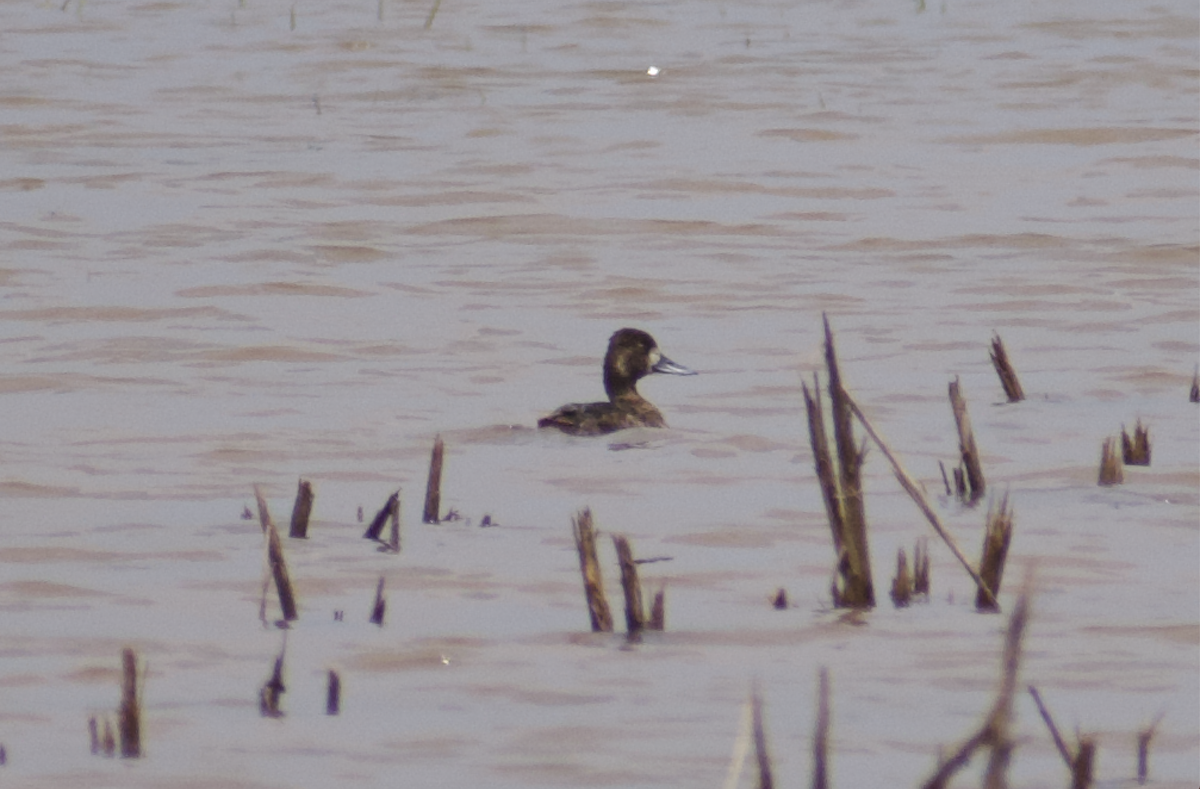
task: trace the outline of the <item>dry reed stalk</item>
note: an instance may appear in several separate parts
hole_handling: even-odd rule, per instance
[[[1194,375],[1189,396],[1189,401],[1193,403],[1200,403],[1200,366],[1198,366]]]
[[[848,403],[864,429],[879,448],[891,465],[898,482],[926,517],[928,521],[966,570],[978,588],[982,589],[986,595],[995,601],[994,595],[959,547],[957,543],[939,519],[918,485],[904,469],[857,404],[851,399]]]
[[[277,590],[283,619],[289,622],[298,619],[295,598],[288,572],[280,538],[276,527],[268,519],[267,524],[267,546],[268,562]]]
[[[340,713],[340,678],[337,672],[333,670],[328,670],[328,678],[326,704],[326,715],[335,716]]]
[[[657,631],[665,631],[665,587],[661,587],[655,594],[651,607],[648,620],[646,626],[648,630]]]
[[[958,483],[960,497],[972,505],[984,495],[986,487],[978,451],[971,426],[966,404],[961,392],[959,380],[957,376],[949,385],[949,397],[959,437],[959,444],[962,467],[965,471],[965,480],[960,483],[957,471],[955,476]]]
[[[397,497],[395,503],[391,508],[390,519],[389,539],[386,544],[381,550],[385,550],[395,553],[399,553],[401,549],[401,531],[400,508],[399,492],[396,493]]]
[[[398,512],[400,491],[398,490],[389,496],[385,504],[374,517],[368,528],[363,534],[363,538],[377,541],[381,540],[381,536],[384,528],[387,524],[388,520],[393,514]]]
[[[435,524],[439,522],[440,503],[440,490],[443,464],[444,444],[439,434],[435,439],[434,445],[432,450],[423,517],[423,522],[429,524]]]
[[[913,595],[930,596],[930,562],[926,539],[923,535],[917,541],[914,547],[913,564]]]
[[[1073,770],[1075,759],[1055,724],[1049,711],[1044,704],[1039,693],[1035,687],[1030,685],[1028,690],[1035,702],[1040,714],[1047,726],[1057,749],[1062,757],[1068,770]]]
[[[1122,484],[1124,480],[1122,463],[1116,451],[1116,442],[1114,438],[1108,437],[1103,442],[1100,467],[1098,477],[1098,486],[1111,486]]]
[[[581,573],[593,632],[612,632],[613,627],[612,615],[603,588],[603,582],[596,551],[596,534],[590,509],[584,508],[572,520],[572,529],[579,557]]]
[[[1148,778],[1149,750],[1150,743],[1165,713],[1160,713],[1148,727],[1138,732],[1137,737],[1137,750],[1138,754],[1137,769],[1137,779],[1139,785],[1144,785]]]
[[[843,543],[846,548],[847,567],[843,575],[845,583],[841,593],[841,604],[846,607],[869,608],[875,606],[875,597],[871,573],[861,474],[865,448],[856,446],[853,434],[853,414],[848,393],[843,385],[837,360],[832,331],[827,316],[823,315],[825,338],[825,359],[829,378],[828,387],[831,403],[832,426],[838,458],[838,480],[842,515]]]
[[[314,497],[312,486],[308,481],[301,479],[299,482],[290,525],[289,538],[307,539],[307,533]]]
[[[977,611],[997,612],[999,608],[995,595],[999,593],[1006,559],[1012,533],[1012,514],[1006,493],[1002,498],[998,508],[989,507],[986,521],[984,543],[980,565],[980,575],[992,595],[985,595],[982,589],[978,590],[975,603]]]
[[[813,739],[813,766],[812,789],[828,789],[828,775],[829,767],[828,746],[830,723],[830,696],[828,672],[827,668],[821,667],[819,671],[819,690],[817,719]]]
[[[386,599],[384,595],[385,578],[382,575],[378,581],[371,615],[369,621],[373,624],[381,626],[383,625],[386,608]]]
[[[122,758],[139,758],[141,754],[141,737],[140,704],[137,679],[137,664],[136,655],[132,649],[127,648],[122,651],[122,688],[121,699],[118,709],[118,728]]]
[[[1082,737],[1079,742],[1079,746],[1072,767],[1072,780],[1071,789],[1090,789],[1093,781],[1093,773],[1096,744],[1093,738],[1087,737]]]
[[[1121,436],[1123,464],[1128,465],[1151,466],[1151,447],[1148,435],[1148,429],[1141,424],[1140,417],[1136,422],[1132,439],[1127,433],[1123,424]]]
[[[625,600],[625,615],[628,635],[635,636],[646,627],[646,618],[638,572],[628,540],[623,535],[613,535],[612,537],[621,572],[621,579]]]
[[[837,559],[834,578],[831,582],[831,595],[835,606],[839,608],[842,604],[838,578],[843,578],[848,571],[849,561],[844,540],[843,515],[836,470],[829,447],[820,393],[818,377],[814,373],[814,386],[812,393],[802,381],[802,388],[809,425],[810,441],[814,457],[815,469],[826,509]]]
[[[264,533],[267,531],[268,524],[271,523],[268,507],[266,500],[259,485],[255,484],[254,489],[258,513],[261,527]]]
[[[1023,390],[1015,372],[1008,358],[1001,339],[998,334],[994,334],[991,343],[990,357],[1000,379],[1009,404],[1023,400],[1025,396]]]
[[[906,607],[910,604],[913,591],[913,584],[909,571],[907,558],[904,549],[899,548],[897,558],[897,568],[896,575],[893,579],[890,596],[896,608]]]
[[[111,757],[115,756],[117,747],[116,742],[116,737],[114,733],[110,719],[106,716],[104,720],[102,743],[102,752],[107,757]]]
[[[282,677],[284,660],[286,649],[286,639],[284,645],[275,660],[272,675],[260,690],[260,714],[264,717],[270,717],[275,718],[282,717],[283,713],[279,707],[282,695],[286,690]]]
[[[967,764],[977,749],[987,746],[990,750],[989,761],[984,774],[983,789],[1005,789],[1007,785],[1006,773],[1014,745],[1010,732],[1013,702],[1020,662],[1023,636],[1029,617],[1029,583],[1028,578],[1010,617],[1005,639],[1001,681],[995,701],[980,729],[963,743],[950,758],[946,759],[923,785],[924,789],[945,789],[953,775]]]
[[[751,706],[753,741],[758,769],[758,789],[773,789],[772,767],[766,740],[762,710],[763,704],[760,692],[756,684],[751,695]]]

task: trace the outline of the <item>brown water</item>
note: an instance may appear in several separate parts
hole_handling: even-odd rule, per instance
[[[933,600],[903,611],[883,603],[855,627],[827,607],[832,552],[806,440],[798,382],[817,367],[822,310],[836,326],[847,385],[931,493],[956,449],[945,383],[960,375],[993,491],[1010,491],[1017,525],[1001,604],[1010,609],[1022,570],[1036,564],[1036,596],[1022,680],[1037,685],[1063,728],[1098,735],[1100,787],[1131,783],[1135,732],[1164,713],[1152,750],[1151,785],[1196,787],[1200,777],[1200,422],[1186,392],[1200,352],[1198,18],[1195,2],[485,3],[428,3],[101,3],[0,3],[0,532],[0,784],[18,787],[714,787],[723,785],[751,681],[762,684],[778,786],[806,786],[818,666],[832,670],[835,787],[917,787],[940,748],[967,736],[991,701],[1004,618],[973,613],[971,582],[932,534]],[[599,360],[610,332],[626,324],[651,330],[667,354],[702,374],[643,383],[673,429],[583,441],[526,429],[559,403],[600,397]],[[633,648],[587,633],[569,516],[591,505],[601,529],[631,536],[651,583],[667,583],[668,632]],[[289,637],[285,719],[260,719],[255,699],[282,639],[256,619],[263,564],[259,526],[238,517],[261,482],[283,522],[299,475],[317,488],[312,540],[286,544],[302,612]],[[119,650],[127,644],[148,660],[145,760],[111,762],[87,753],[86,717],[115,707]],[[865,468],[877,589],[886,591],[896,549],[930,532],[875,452]],[[1015,787],[1061,787],[1067,775],[1029,699],[1020,697]],[[1155,462],[1111,490],[1094,485],[1101,440],[1139,417],[1150,426]],[[361,540],[356,508],[373,513],[398,485],[404,489],[404,553],[384,556]],[[468,520],[431,527],[417,523],[428,454],[435,433],[448,441],[444,501]],[[1030,400],[1006,406],[986,354],[992,330],[1001,332]],[[983,513],[942,500],[941,513],[974,556]],[[342,671],[343,715],[323,716],[326,669]],[[366,623],[379,575],[390,592],[386,627]],[[767,601],[782,586],[795,605],[779,613]]]

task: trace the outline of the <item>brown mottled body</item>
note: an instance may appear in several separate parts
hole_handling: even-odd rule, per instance
[[[625,327],[612,335],[604,362],[604,381],[608,402],[578,403],[565,405],[537,422],[539,428],[551,427],[573,435],[596,436],[634,427],[666,427],[666,422],[660,411],[637,392],[636,382],[650,373],[663,373],[681,375],[695,375],[694,371],[673,362],[661,354],[654,339],[646,332]]]

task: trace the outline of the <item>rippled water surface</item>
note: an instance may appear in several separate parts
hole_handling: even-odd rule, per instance
[[[1200,13],[1193,2],[531,2],[1,2],[0,13],[0,740],[8,754],[0,782],[15,787],[721,787],[752,681],[762,686],[778,786],[807,786],[818,667],[832,672],[834,787],[916,787],[983,716],[996,684],[1004,618],[974,613],[972,583],[900,490],[879,452],[867,454],[866,502],[880,607],[850,624],[828,607],[833,552],[810,455],[798,384],[818,368],[822,311],[836,328],[847,386],[931,494],[957,450],[945,385],[960,377],[993,493],[1009,492],[1017,520],[1001,604],[1011,609],[1022,573],[1033,568],[1035,593],[1022,682],[1036,684],[1064,730],[1097,736],[1099,787],[1133,784],[1136,732],[1163,715],[1151,750],[1151,786],[1195,787],[1200,780],[1200,421],[1186,394],[1200,353],[1200,160],[1197,156]],[[601,398],[599,361],[610,333],[627,324],[651,331],[667,354],[702,374],[642,383],[672,428],[588,440],[535,432],[536,418],[565,402]],[[569,518],[587,505],[602,530],[631,537],[649,585],[667,587],[667,632],[634,646],[588,633]],[[259,718],[256,697],[284,637],[257,619],[264,561],[259,526],[240,517],[258,482],[285,524],[299,476],[317,490],[311,539],[285,544],[302,610],[287,639],[285,718]],[[146,759],[124,763],[88,753],[86,718],[116,708],[119,649],[129,644],[146,660]],[[1028,696],[1019,696],[1014,787],[1064,787],[1068,776]],[[1150,427],[1154,461],[1114,489],[1095,485],[1100,442],[1139,418]],[[897,611],[886,598],[895,554],[929,534],[935,590],[928,603]],[[404,551],[388,556],[360,538],[359,506],[369,518],[397,486],[403,490]],[[433,526],[418,523],[429,451],[436,433],[447,441],[443,504],[463,519]],[[1030,399],[1007,406],[986,352],[993,331],[1001,333]],[[984,512],[941,498],[938,510],[972,557],[978,554]],[[325,671],[342,673],[343,714],[324,716]],[[380,575],[389,593],[385,626],[366,622]],[[608,541],[600,543],[611,594],[620,589]],[[768,601],[783,586],[793,607],[776,612]],[[956,785],[978,785],[978,765]]]

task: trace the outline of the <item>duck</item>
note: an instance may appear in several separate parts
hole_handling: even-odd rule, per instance
[[[637,392],[637,381],[652,373],[679,375],[697,375],[695,371],[675,362],[663,355],[652,336],[643,330],[622,327],[611,336],[603,365],[603,379],[608,401],[566,404],[538,421],[538,428],[554,428],[571,435],[584,436],[598,436],[633,427],[664,428],[666,422],[661,412]]]

